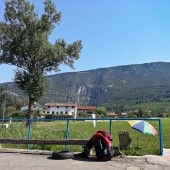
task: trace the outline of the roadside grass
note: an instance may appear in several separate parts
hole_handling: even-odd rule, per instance
[[[121,130],[129,132],[131,139],[132,137],[132,142],[129,148],[121,151],[127,155],[147,155],[145,154],[154,155],[159,155],[160,146],[159,143],[159,135],[154,136],[141,133],[131,128],[127,121],[112,121],[112,135],[113,139],[112,143],[114,147],[119,147],[118,131]],[[54,121],[52,122],[38,122],[33,124],[31,131],[31,139],[66,139],[66,121]],[[70,121],[69,126],[69,139],[90,139],[94,133],[98,130],[104,130],[109,132],[109,121],[96,121],[96,126],[94,129],[92,121]],[[8,126],[10,127],[6,129],[0,128],[0,138],[21,139],[27,139],[28,130],[22,122],[13,122]],[[170,118],[161,118],[162,125],[163,137],[163,148],[170,148],[170,141],[169,143],[170,135],[170,127],[169,129],[170,122]],[[65,145],[30,145],[31,149],[52,150],[52,151],[65,149]],[[27,148],[27,145],[2,144],[2,147],[9,148]],[[72,146],[68,146],[69,150],[78,151],[76,152],[82,151],[82,146]],[[149,121],[155,128],[158,132],[159,128],[158,121]]]

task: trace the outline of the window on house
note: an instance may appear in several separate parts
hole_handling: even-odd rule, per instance
[[[68,112],[65,112],[65,114],[68,114]]]
[[[65,107],[68,108],[68,106]]]
[[[52,114],[54,114],[54,111],[52,111]]]
[[[47,107],[50,108],[50,106]]]
[[[45,111],[42,112],[45,113]]]
[[[63,111],[61,111],[60,114],[63,114]]]
[[[74,108],[74,106],[71,107]]]
[[[47,111],[47,114],[49,114],[49,111]]]
[[[59,106],[56,107],[59,108]]]
[[[59,114],[59,112],[56,112],[56,114]]]

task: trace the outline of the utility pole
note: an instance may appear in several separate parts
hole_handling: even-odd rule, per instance
[[[4,96],[4,100],[3,109],[3,116],[2,114],[3,123],[4,125],[4,121],[6,109],[6,103],[7,89],[7,84],[6,84]]]

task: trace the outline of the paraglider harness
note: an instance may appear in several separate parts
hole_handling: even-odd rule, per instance
[[[111,144],[112,139],[111,135],[107,132],[102,130],[100,130],[96,132],[90,139],[87,144],[87,147],[90,149],[92,149],[94,145],[94,148],[96,152],[97,159],[100,161],[105,161],[110,160],[113,156],[115,152],[112,146],[112,142]]]

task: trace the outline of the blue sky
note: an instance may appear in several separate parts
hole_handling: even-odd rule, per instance
[[[80,71],[116,66],[134,64],[138,64],[161,61],[170,62],[170,0],[52,0],[56,5],[58,10],[62,13],[61,21],[59,26],[57,26],[50,37],[50,42],[54,43],[57,38],[64,38],[69,44],[77,40],[82,40],[83,48],[79,60],[75,62],[76,69],[73,70],[65,66],[61,66],[61,72]],[[0,83],[12,81],[14,75],[13,70],[16,69],[12,66],[4,65],[0,65]],[[37,10],[40,14],[43,13],[43,0],[29,0],[30,2],[35,4]],[[1,0],[0,11],[0,21],[3,21],[4,5],[5,0]]]

